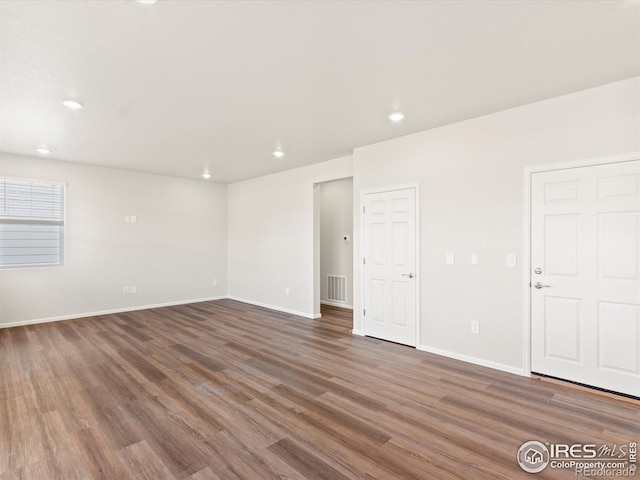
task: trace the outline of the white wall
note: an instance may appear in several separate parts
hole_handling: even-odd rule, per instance
[[[46,159],[0,154],[0,175],[67,182],[66,237],[66,263],[64,267],[35,268],[0,270],[0,325],[51,318],[89,314],[95,312],[221,296],[226,294],[226,186],[214,183],[82,165]],[[137,286],[137,294],[122,294],[122,286]],[[124,224],[124,215],[137,215],[137,224]],[[218,280],[216,288],[211,284],[214,278]]]
[[[67,265],[63,268],[0,270],[0,324],[222,295],[238,298],[311,317],[320,291],[314,279],[314,262],[318,262],[318,236],[314,234],[314,184],[354,176],[354,329],[361,330],[359,287],[360,265],[360,190],[418,182],[420,186],[421,260],[421,347],[514,371],[523,368],[522,319],[523,170],[526,166],[604,156],[640,150],[640,78],[636,78],[450,125],[354,150],[354,155],[225,186],[210,183],[0,154],[0,174],[68,181],[67,238]],[[506,269],[504,257],[509,253],[518,254],[518,268]],[[480,320],[481,335],[470,334],[470,320]],[[137,285],[138,295],[122,295],[123,285]],[[456,253],[456,266],[445,266],[445,252]],[[124,215],[137,214],[139,224],[124,225]],[[470,266],[470,253],[479,253],[480,265]],[[218,287],[211,287],[211,278],[218,278]],[[227,290],[225,266],[229,270]]]
[[[345,306],[352,307],[353,303],[353,178],[343,179],[319,184],[320,193],[319,197],[320,207],[320,263],[321,285],[321,301],[328,302],[327,275],[333,275],[346,276],[347,293]],[[348,242],[342,239],[346,235],[350,236]]]
[[[314,183],[352,176],[352,158],[348,156],[333,160],[254,179],[228,185],[228,252],[229,296],[311,317],[318,314],[314,310],[314,226]],[[290,294],[286,295],[285,288],[290,288]]]
[[[421,283],[421,347],[477,360],[482,363],[517,371],[523,367],[523,264],[523,170],[526,166],[598,157],[640,150],[640,78],[627,80],[423,132],[354,150],[354,244],[356,249],[354,267],[356,292],[360,292],[360,190],[392,185],[420,182]],[[506,269],[505,257],[509,252],[518,254],[518,268]],[[360,300],[356,294],[354,329],[361,330]],[[470,320],[480,320],[480,335],[470,334]],[[456,264],[450,267],[445,264],[445,252],[456,253]],[[479,253],[479,266],[470,265],[471,253]]]

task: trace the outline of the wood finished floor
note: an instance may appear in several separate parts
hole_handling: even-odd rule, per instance
[[[575,478],[574,472],[546,470],[534,476],[522,472],[516,462],[516,451],[525,440],[619,444],[640,440],[640,409],[637,403],[487,369],[374,339],[350,335],[351,316],[343,309],[325,308],[323,319],[312,321],[228,300],[210,302],[0,330],[0,479],[52,480],[57,479],[192,479],[460,479]]]

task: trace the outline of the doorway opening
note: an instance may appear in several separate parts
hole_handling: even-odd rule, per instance
[[[347,319],[352,324],[353,296],[353,179],[350,177],[314,184],[314,317],[319,318],[323,312]]]

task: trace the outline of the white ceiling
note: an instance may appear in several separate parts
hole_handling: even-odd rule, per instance
[[[159,0],[154,6],[132,1],[5,1],[0,1],[0,151],[30,155],[42,144],[51,147],[51,158],[197,179],[208,168],[214,181],[230,182],[343,156],[355,148],[429,128],[640,75],[640,3],[636,1],[503,1],[412,2],[392,1],[223,2]],[[73,96],[86,104],[82,111],[69,111],[59,101]],[[402,124],[392,124],[386,116],[396,108],[407,114]],[[271,153],[280,146],[287,156],[276,160]]]

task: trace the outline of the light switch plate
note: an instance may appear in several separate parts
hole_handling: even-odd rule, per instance
[[[134,215],[132,215],[131,218],[131,223],[133,224],[137,223],[137,217]]]
[[[479,261],[479,257],[477,253],[473,253],[475,254],[471,254],[471,264],[474,265],[478,265]]]
[[[517,264],[517,258],[516,254],[508,254],[507,257],[506,262],[506,266],[509,268],[516,268]]]
[[[446,256],[446,263],[449,265],[453,265],[455,262],[455,257],[454,253],[447,253]]]

